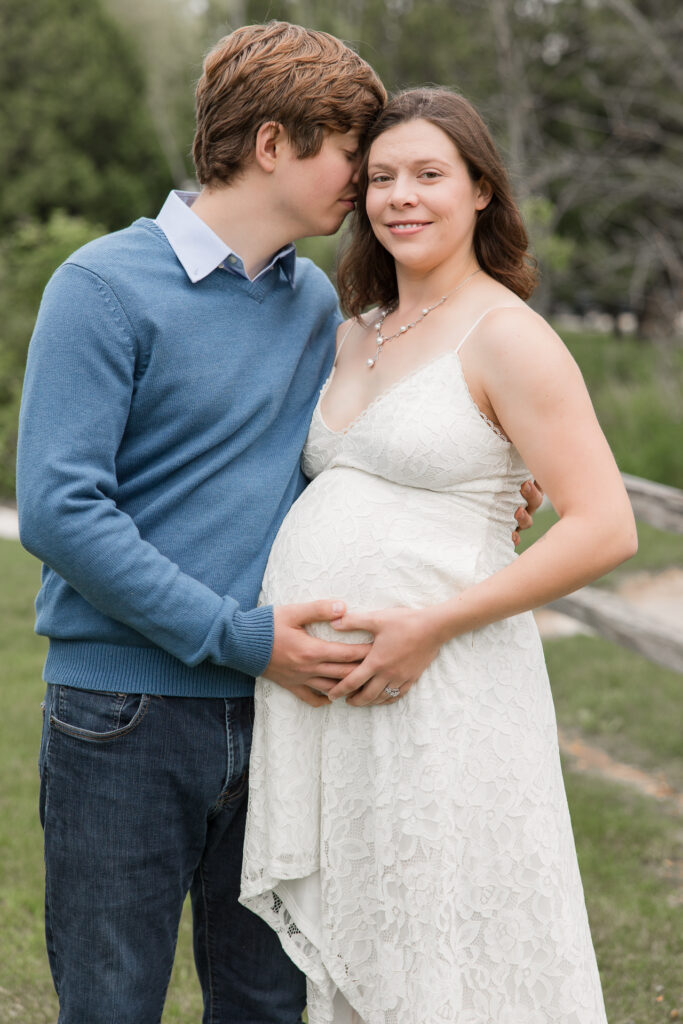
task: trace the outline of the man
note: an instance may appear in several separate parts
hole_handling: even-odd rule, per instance
[[[303,628],[310,621],[338,618],[342,607],[333,600],[286,608],[255,607],[272,538],[305,483],[297,464],[319,388],[331,365],[338,312],[334,290],[320,270],[295,255],[292,238],[335,232],[354,203],[360,141],[386,97],[374,71],[334,37],[278,22],[240,29],[221,41],[206,59],[197,91],[196,169],[202,190],[198,197],[172,193],[156,221],[143,219],[78,251],[57,271],[46,290],[30,349],[20,426],[18,496],[22,543],[44,562],[36,629],[50,638],[41,766],[41,819],[45,830],[47,946],[60,1005],[60,1024],[151,1024],[161,1018],[184,896],[192,892],[196,964],[205,998],[205,1020],[218,1024],[296,1024],[305,1002],[304,981],[266,925],[237,904],[251,732],[253,677],[263,673],[313,705],[367,655],[369,647],[317,642]]]

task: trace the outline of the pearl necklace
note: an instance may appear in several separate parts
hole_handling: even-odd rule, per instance
[[[437,308],[458,291],[474,276],[479,273],[481,268],[477,268],[454,288],[445,294],[433,304],[421,310],[421,314],[415,320],[403,325],[392,335],[384,336],[381,332],[383,324],[388,315],[396,310],[396,305],[387,307],[382,313],[374,326],[376,333],[375,341],[376,347],[375,357],[366,359],[366,365],[370,370],[375,366],[381,354],[383,345],[403,335],[410,329],[418,325],[431,312]]]

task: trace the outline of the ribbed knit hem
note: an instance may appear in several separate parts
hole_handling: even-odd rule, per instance
[[[230,663],[238,671],[246,675],[255,677],[263,673],[271,659],[274,636],[273,606],[266,605],[244,612],[237,609],[232,620],[232,631],[219,646],[221,653],[221,660]]]
[[[159,647],[133,647],[88,641],[51,639],[44,671],[44,680],[49,683],[86,689],[132,693],[145,693],[168,696],[195,697],[231,697],[252,696],[254,691],[254,679],[238,670],[206,662],[194,667],[189,667]]]

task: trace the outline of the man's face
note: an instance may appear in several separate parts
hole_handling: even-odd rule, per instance
[[[287,153],[287,158],[282,167],[280,179],[283,209],[292,224],[291,238],[333,234],[338,230],[347,214],[353,210],[357,194],[357,179],[361,156],[359,149],[358,133],[354,130],[346,133],[330,132],[326,135],[320,152],[313,157],[297,158],[290,147]]]

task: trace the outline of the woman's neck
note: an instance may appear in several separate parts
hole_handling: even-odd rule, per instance
[[[443,265],[426,272],[421,272],[396,264],[398,299],[396,310],[398,314],[409,313],[417,309],[421,309],[434,303],[455,289],[478,270],[479,266],[473,252],[458,261],[449,261],[448,265]]]

